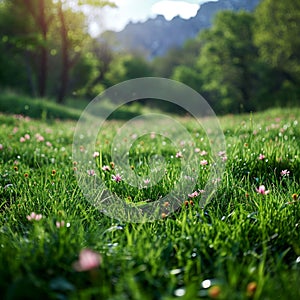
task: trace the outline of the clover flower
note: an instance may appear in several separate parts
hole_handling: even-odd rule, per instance
[[[290,171],[286,169],[284,170],[283,170],[280,172],[281,176],[289,176],[290,172]]]
[[[256,189],[257,193],[264,195],[269,194],[270,191],[268,189],[267,191],[264,185],[261,185],[257,188]]]
[[[120,174],[115,174],[117,175],[112,175],[112,180],[116,181],[114,182],[118,182],[122,181],[122,178]]]
[[[37,214],[34,212],[31,213],[31,214],[26,217],[29,221],[38,221],[42,219],[42,215],[41,214]]]
[[[77,272],[88,271],[97,268],[102,262],[102,258],[100,254],[89,249],[84,249],[80,251],[78,262],[77,260],[73,265],[73,267]]]

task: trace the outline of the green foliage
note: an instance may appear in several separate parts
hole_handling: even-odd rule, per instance
[[[0,29],[1,33],[0,46],[0,87],[11,88],[39,97],[56,96],[58,102],[64,102],[66,96],[70,95],[75,91],[82,90],[94,80],[93,76],[97,71],[97,65],[88,58],[92,56],[90,47],[91,39],[88,33],[87,18],[82,11],[78,10],[78,5],[84,5],[96,9],[107,5],[114,6],[110,1],[103,1],[70,1],[34,0],[16,0],[12,1],[2,1],[0,8]],[[80,84],[76,72],[84,65],[86,67]],[[73,69],[77,66],[77,70]]]
[[[170,77],[187,84],[203,95],[215,110],[219,113],[232,113],[261,110],[274,106],[299,106],[300,83],[300,65],[299,52],[300,38],[299,26],[300,6],[292,0],[286,2],[263,0],[254,13],[224,11],[217,14],[211,28],[204,31],[195,39],[190,41],[181,49],[173,49],[164,57],[158,58],[153,61],[154,69],[157,75]]]
[[[182,49],[176,48],[169,50],[166,55],[162,57],[158,57],[153,60],[152,64],[155,76],[158,76],[166,78],[170,78],[174,72],[175,67],[186,66],[192,69],[195,65],[195,58],[199,55],[201,48],[201,41],[197,36],[195,39],[189,40],[185,43]]]
[[[276,106],[299,106],[300,82],[300,34],[299,30],[300,16],[300,7],[298,2],[293,0],[281,1],[262,0],[253,13],[223,11],[216,15],[211,28],[200,33],[197,37],[186,42],[182,48],[171,49],[164,57],[158,57],[150,62],[143,58],[141,53],[126,53],[121,51],[117,41],[112,38],[110,32],[105,32],[105,38],[92,39],[88,32],[88,18],[78,7],[89,7],[93,16],[104,6],[116,6],[109,1],[79,0],[74,1],[34,0],[0,1],[0,87],[13,89],[20,93],[42,98],[46,97],[53,98],[62,103],[71,97],[91,99],[107,88],[122,81],[139,77],[154,76],[171,78],[187,84],[204,96],[217,113],[235,113],[261,110]],[[165,110],[174,111],[177,109],[164,105]]]
[[[218,102],[221,98],[220,108],[224,108],[227,111],[234,112],[254,110],[251,102],[254,85],[255,75],[252,68],[256,58],[256,50],[252,41],[252,32],[253,16],[244,12],[239,13],[223,12],[217,15],[213,27],[202,34],[202,38],[204,42],[198,64],[198,68],[202,71],[201,75],[203,82],[203,88],[204,92],[215,92],[217,95],[210,100],[218,106]]]
[[[199,91],[200,90],[203,83],[202,82],[198,70],[188,67],[184,65],[179,65],[181,66],[176,67],[173,72],[172,79],[173,79],[186,84],[190,87],[197,91]]]
[[[92,52],[87,52],[82,54],[80,58],[72,70],[70,75],[73,80],[70,83],[70,90],[73,91],[73,96],[79,96],[85,98],[88,96],[95,96],[103,90],[93,86],[93,90],[91,90],[91,87],[99,75],[100,63],[99,61]]]
[[[300,4],[296,1],[288,0],[284,2],[279,1],[263,0],[255,12],[256,20],[256,31],[255,37],[257,45],[259,46],[262,59],[269,62],[272,66],[283,70],[299,78],[300,48],[300,42],[299,37],[300,31],[299,27],[300,17]]]
[[[1,43],[0,41],[0,53],[2,53],[0,56],[0,87],[10,87],[18,91],[25,93],[32,93],[31,87],[32,89],[31,83],[28,79],[28,71],[30,74],[30,68],[28,64],[25,60],[23,56],[17,53],[10,52],[11,48],[6,43],[6,37],[2,37],[2,41],[4,40],[5,42]]]
[[[288,0],[284,2],[280,1],[263,0],[258,7],[255,13],[256,20],[255,25],[256,30],[254,35],[256,43],[258,47],[261,60],[272,67],[272,77],[266,82],[269,94],[275,94],[277,98],[286,103],[292,103],[294,104],[299,102],[300,68],[300,30],[299,26],[300,18],[300,5],[298,1]],[[271,80],[276,83],[276,86],[270,82]]]
[[[105,75],[105,80],[107,85],[110,86],[120,83],[126,80],[134,79],[140,77],[147,77],[152,75],[152,72],[150,66],[144,58],[138,56],[134,56],[129,54],[120,55],[113,60],[110,65],[108,70]]]

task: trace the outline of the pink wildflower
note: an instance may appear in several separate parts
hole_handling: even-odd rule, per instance
[[[27,216],[27,218],[30,222],[31,221],[33,220],[38,221],[42,219],[42,215],[41,214],[37,214],[34,212],[31,213],[31,214]]]
[[[194,193],[188,194],[188,197],[193,198],[198,196],[200,194],[196,191],[192,192]]]
[[[96,152],[93,153],[93,157],[95,158],[100,156],[100,153],[96,151]]]
[[[57,228],[64,227],[65,223],[64,221],[56,221],[56,226]]]
[[[88,175],[91,176],[95,176],[96,174],[94,170],[92,168],[91,170],[87,170]]]
[[[27,141],[28,140],[30,139],[30,135],[29,134],[25,134],[24,137]]]
[[[43,142],[45,139],[44,138],[41,134],[37,133],[35,136],[37,141],[39,142]]]
[[[117,175],[112,175],[112,180],[116,181],[114,182],[118,182],[122,181],[122,178],[120,174],[115,174]]]
[[[223,162],[227,161],[227,156],[223,156],[222,159]]]
[[[0,150],[4,150],[2,149],[4,148],[2,144],[0,144]]]
[[[208,153],[208,152],[204,150],[202,151],[201,151],[200,155],[203,156],[207,155]]]
[[[289,176],[290,172],[289,170],[285,169],[286,170],[282,170],[280,174],[282,175],[280,176]]]
[[[181,151],[180,151],[176,153],[176,158],[182,158],[183,156]]]
[[[200,165],[204,166],[208,164],[208,161],[206,160],[201,160],[200,163]]]
[[[195,150],[195,153],[199,153],[201,151],[200,148],[195,148],[194,152]]]
[[[103,171],[110,171],[110,167],[108,165],[104,165],[102,168]]]
[[[264,160],[266,158],[265,155],[261,154],[260,153],[258,159],[260,160]]]
[[[82,251],[81,249],[79,256],[79,260],[74,263],[73,266],[74,269],[79,272],[86,271],[88,271],[96,268],[99,267],[102,262],[102,258],[100,254],[93,251],[89,249],[83,249]]]
[[[26,141],[25,137],[21,137],[20,140],[21,144],[22,143]]]
[[[219,151],[218,155],[221,157],[225,156],[226,154],[226,152],[224,151]]]
[[[150,182],[150,179],[145,179],[144,182],[147,186]]]
[[[267,191],[264,185],[260,185],[259,188],[256,188],[256,191],[261,194],[264,195],[268,194],[270,192],[268,189]]]
[[[65,221],[61,220],[63,221],[56,221],[56,226],[57,228],[66,227],[64,226],[69,227],[70,227],[70,223],[65,223]]]

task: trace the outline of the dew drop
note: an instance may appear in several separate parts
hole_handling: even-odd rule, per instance
[[[202,287],[205,289],[209,288],[211,285],[211,280],[207,279],[208,280],[204,280],[202,283]]]
[[[185,295],[185,289],[184,288],[180,288],[174,291],[174,295],[178,297],[181,297]]]

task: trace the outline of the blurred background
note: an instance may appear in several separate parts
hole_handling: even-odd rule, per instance
[[[37,103],[44,108],[46,103],[51,103],[53,109],[60,104],[68,107],[82,108],[97,95],[107,88],[125,80],[147,76],[156,76],[169,78],[185,83],[200,93],[218,114],[239,113],[262,110],[272,107],[299,106],[300,100],[300,1],[290,0],[281,1],[267,0],[221,0],[217,1],[183,0],[151,0],[147,1],[131,0],[100,1],[94,0],[0,0],[0,112],[25,113]],[[152,100],[143,99],[141,106],[155,106]],[[164,109],[175,112],[178,108],[165,105]],[[34,109],[30,110],[34,117]]]

